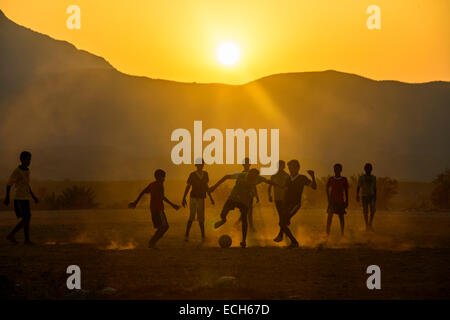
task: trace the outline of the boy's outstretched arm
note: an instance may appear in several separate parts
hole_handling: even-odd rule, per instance
[[[209,189],[209,193],[210,193],[214,192],[216,188],[224,182],[229,179],[231,179],[231,175],[226,175],[220,179],[217,183],[210,188]]]
[[[190,184],[187,184],[185,189],[182,201],[182,206],[185,207],[186,207],[187,201],[186,202],[186,197],[188,193],[191,186]]]
[[[315,177],[315,174],[313,170],[308,170],[307,173],[311,176],[312,182],[310,186],[313,190],[316,190],[317,189],[317,185]]]
[[[210,199],[212,205],[215,205],[215,202],[210,191],[209,190],[209,186],[206,187],[208,188],[207,191],[208,189],[207,193]]]
[[[181,207],[180,206],[173,203],[164,196],[163,201],[167,202],[168,204],[172,206],[175,210],[177,210]]]
[[[285,186],[279,184],[265,178],[263,179],[265,180],[261,181],[269,185],[269,187],[272,186],[276,186],[281,188],[285,188]]]
[[[148,188],[150,187],[148,185],[139,195],[137,199],[133,202],[131,202],[128,206],[129,208],[133,208],[134,209],[144,194],[148,193],[149,192]]]
[[[7,207],[8,206],[10,202],[10,195],[11,185],[8,184],[6,188],[6,193],[4,201],[4,203]]]

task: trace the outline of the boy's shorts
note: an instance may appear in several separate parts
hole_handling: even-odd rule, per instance
[[[246,222],[249,209],[246,205],[240,202],[232,200],[233,199],[227,199],[222,210],[221,214],[221,218],[226,220],[226,216],[228,215],[229,211],[233,210],[236,208],[240,209],[241,215],[241,219],[245,219]]]
[[[375,197],[373,196],[362,196],[362,200],[363,210],[364,213],[368,213],[370,208],[370,212],[374,213],[375,211],[375,202],[376,204]]]
[[[153,211],[151,212],[152,218],[152,220],[154,228],[158,229],[162,227],[168,227],[168,224],[166,216],[164,211],[162,210],[160,211]]]
[[[345,203],[343,202],[330,202],[328,206],[327,212],[330,214],[335,214],[342,215],[346,214],[346,210]]]
[[[194,221],[197,215],[197,220],[200,222],[204,222],[205,216],[205,199],[203,198],[197,198],[191,197],[190,200],[190,214],[189,221]]]
[[[30,201],[28,200],[14,200],[14,210],[17,217],[18,218],[22,218],[26,219],[27,218],[31,218],[30,203]]]

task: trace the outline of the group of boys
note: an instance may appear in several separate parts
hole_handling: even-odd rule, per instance
[[[237,208],[240,212],[240,221],[242,228],[242,239],[240,246],[245,249],[248,225],[253,226],[253,199],[258,197],[256,186],[261,183],[269,184],[268,193],[270,202],[275,201],[275,206],[279,216],[279,232],[273,241],[281,242],[285,234],[290,240],[289,248],[298,248],[299,244],[289,227],[292,218],[300,209],[303,190],[306,185],[316,190],[317,186],[314,171],[307,170],[309,177],[300,174],[300,165],[298,160],[290,160],[287,164],[289,174],[285,170],[286,164],[283,160],[279,161],[277,173],[271,176],[270,180],[261,176],[256,168],[250,168],[250,160],[246,158],[243,164],[244,168],[242,172],[226,175],[219,180],[215,185],[209,187],[209,174],[204,170],[204,163],[201,158],[196,161],[196,170],[189,175],[182,201],[183,208],[187,206],[186,198],[190,190],[189,208],[190,212],[185,234],[185,241],[188,241],[191,227],[195,219],[199,223],[202,239],[205,240],[205,197],[209,197],[214,206],[212,194],[221,184],[230,179],[235,180],[234,186],[220,213],[220,219],[215,224],[216,229],[226,223],[229,212]],[[13,172],[8,180],[4,204],[9,205],[11,188],[15,187],[14,208],[17,217],[20,221],[6,238],[16,244],[15,234],[23,227],[25,235],[25,244],[32,245],[29,234],[29,228],[31,216],[30,207],[30,196],[37,203],[39,199],[33,194],[30,184],[30,173],[31,153],[24,151],[20,156],[21,163]],[[129,204],[129,208],[135,208],[144,194],[150,194],[150,208],[153,225],[157,230],[149,242],[149,248],[155,248],[156,244],[169,229],[164,207],[164,201],[178,211],[181,207],[167,199],[164,193],[164,182],[166,174],[163,170],[159,169],[154,172],[155,180],[142,190],[135,201]],[[344,217],[348,203],[348,180],[341,175],[342,169],[342,164],[334,164],[335,175],[329,178],[326,187],[328,202],[327,235],[329,235],[334,213],[339,216],[342,236],[344,232]],[[375,212],[376,192],[376,178],[372,174],[372,165],[368,163],[364,166],[365,174],[359,177],[356,199],[360,200],[360,190],[362,199],[364,217],[367,230],[373,230],[372,225]]]

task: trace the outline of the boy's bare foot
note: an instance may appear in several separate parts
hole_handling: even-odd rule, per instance
[[[281,233],[277,235],[278,236],[274,238],[273,241],[276,242],[281,242],[283,240],[283,236]]]
[[[185,242],[189,242],[189,238],[187,237],[185,237],[184,240]]]
[[[28,246],[34,246],[35,244],[35,243],[29,240],[27,241],[25,241],[24,244]]]
[[[159,250],[159,248],[157,248],[155,243],[149,242],[149,245],[148,246],[150,249]]]
[[[288,247],[288,249],[298,248],[299,247],[299,243],[297,242],[292,242]]]
[[[220,220],[216,222],[214,226],[215,229],[219,228],[221,226],[226,223],[226,220]]]
[[[244,241],[240,242],[241,249],[242,248],[246,248],[246,243],[247,242]]]
[[[9,235],[5,238],[14,244],[18,244],[18,242],[13,235]]]

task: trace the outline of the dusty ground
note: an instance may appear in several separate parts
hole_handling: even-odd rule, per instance
[[[326,245],[322,246],[325,217],[323,211],[302,209],[293,220],[292,228],[303,246],[299,249],[289,250],[275,244],[272,239],[277,233],[275,210],[255,207],[256,232],[249,234],[248,249],[239,249],[240,234],[235,224],[238,214],[232,212],[228,223],[219,230],[213,230],[219,207],[207,211],[207,243],[201,244],[198,225],[194,224],[189,243],[183,241],[187,210],[167,210],[170,229],[159,245],[160,251],[146,248],[150,234],[154,233],[148,211],[116,210],[34,212],[32,220],[32,238],[38,245],[29,248],[22,244],[12,245],[3,239],[16,222],[13,212],[3,212],[0,217],[0,286],[3,297],[40,299],[96,299],[100,298],[127,299],[440,299],[450,299],[450,213],[439,213],[378,212],[375,223],[376,233],[366,233],[363,229],[362,213],[352,210],[346,217],[346,238],[339,239],[338,220],[333,221],[333,235]],[[83,291],[73,292],[66,289],[66,267],[73,264],[81,266]],[[366,267],[373,264],[380,265],[382,290],[367,290],[366,285]],[[228,249],[217,248],[217,237],[226,233],[233,237],[233,247]],[[232,284],[221,285],[216,281],[224,275],[237,278]],[[111,295],[101,291],[106,287],[117,289]],[[22,241],[24,235],[18,234],[17,239]]]

